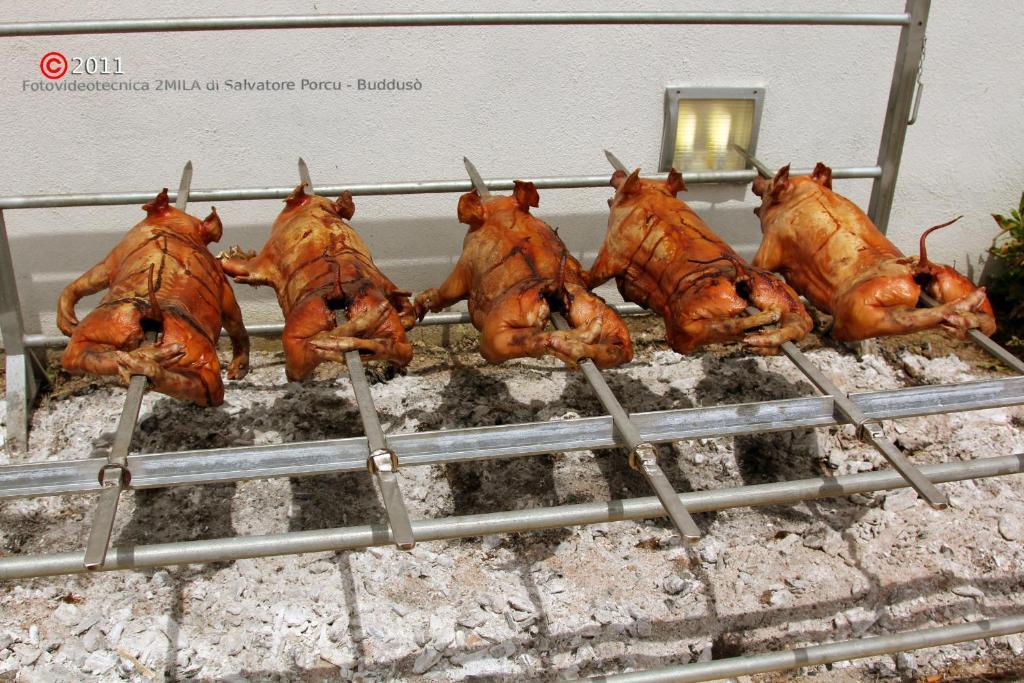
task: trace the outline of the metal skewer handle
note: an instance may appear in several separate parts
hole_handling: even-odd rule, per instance
[[[657,496],[673,524],[684,539],[692,543],[700,540],[701,532],[664,473],[657,460],[657,450],[654,445],[643,440],[639,431],[613,393],[596,365],[589,359],[583,359],[577,364],[606,411],[611,416],[618,436],[629,450],[629,464],[642,474]],[[550,317],[557,330],[572,329],[561,313],[553,312]]]
[[[369,454],[367,468],[377,481],[391,529],[394,542],[399,549],[410,550],[416,545],[406,504],[402,495],[396,474],[399,468],[398,456],[388,446],[374,403],[359,352],[352,349],[344,354],[346,364],[357,403],[367,442]],[[303,159],[299,157],[298,164],[300,178],[310,193],[314,192],[308,167]]]

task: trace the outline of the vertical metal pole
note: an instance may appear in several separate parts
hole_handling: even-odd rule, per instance
[[[371,393],[359,352],[354,350],[345,353],[345,359],[367,441],[369,455],[367,463],[369,472],[376,478],[388,518],[394,542],[399,549],[412,550],[416,544],[407,508],[398,483],[397,474],[399,463],[397,455],[388,446]],[[307,164],[299,157],[298,164],[300,179],[310,193],[314,192]]]
[[[126,396],[116,429],[114,439],[107,456],[107,461],[99,470],[99,480],[103,487],[98,500],[84,555],[84,567],[90,571],[103,567],[109,547],[120,496],[130,483],[131,474],[127,466],[127,460],[148,380],[145,375],[133,375],[130,380]],[[187,206],[192,176],[192,165],[190,160],[184,166],[175,205],[177,209],[184,211]],[[148,332],[145,340],[150,343],[156,342],[156,332]]]
[[[26,348],[23,343],[24,325],[4,216],[0,209],[0,333],[2,333],[6,356],[6,445],[11,452],[21,452],[27,449],[30,412],[38,391],[46,382],[42,360],[34,350]]]
[[[886,115],[880,143],[877,165],[881,168],[881,175],[874,181],[867,214],[883,233],[887,230],[904,143],[913,105],[915,86],[923,53],[926,28],[931,0],[906,0],[906,11],[910,16],[910,23],[901,29]]]

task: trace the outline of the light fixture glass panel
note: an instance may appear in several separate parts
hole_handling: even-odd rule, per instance
[[[677,125],[672,166],[688,171],[723,170],[743,170],[746,166],[744,158],[730,146],[735,144],[750,150],[754,123],[755,103],[753,99],[679,99]]]

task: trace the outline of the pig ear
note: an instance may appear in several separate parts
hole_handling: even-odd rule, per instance
[[[306,184],[301,182],[285,200],[286,205],[290,208],[300,205],[306,201],[308,197],[306,193]]]
[[[639,175],[640,169],[638,166],[632,173],[621,182],[617,189],[624,195],[627,195],[638,191],[640,187],[640,180]]]
[[[832,189],[832,170],[822,162],[818,162],[815,167],[811,175],[812,180],[828,189]]]
[[[463,195],[460,199],[458,205],[458,218],[459,222],[470,226],[471,230],[479,227],[484,223],[485,217],[484,207],[476,190],[474,190]]]
[[[762,197],[769,184],[768,180],[759,175],[754,178],[752,186],[752,192],[757,196]]]
[[[204,236],[207,243],[213,242],[217,242],[222,238],[223,226],[215,207],[211,207],[211,212],[203,221],[201,225]]]
[[[155,197],[153,201],[142,206],[149,216],[160,215],[168,211],[170,207],[167,188],[163,188],[159,194]]]
[[[686,191],[686,186],[682,176],[673,166],[669,172],[666,183],[667,188],[672,195],[676,195],[679,191]]]
[[[772,201],[777,201],[784,190],[788,187],[789,183],[790,164],[788,164],[779,170],[773,179],[770,188]]]
[[[355,211],[354,202],[351,193],[348,191],[344,191],[333,204],[334,207],[342,219],[347,220],[353,216]]]
[[[528,213],[530,207],[535,207],[539,206],[539,195],[533,182],[515,180],[513,195],[520,209]]]
[[[622,184],[627,177],[627,173],[621,170],[615,170],[610,179],[609,184],[617,190]]]

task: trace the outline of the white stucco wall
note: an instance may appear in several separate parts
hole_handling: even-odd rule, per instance
[[[194,161],[196,188],[285,185],[295,182],[295,158],[304,155],[318,183],[462,178],[461,156],[471,156],[485,176],[577,175],[608,172],[600,149],[608,145],[627,161],[653,168],[658,161],[664,89],[668,84],[764,86],[767,92],[758,154],[771,165],[874,165],[899,29],[855,27],[493,27],[301,30],[12,38],[0,39],[4,107],[0,111],[4,161],[0,166],[0,194],[150,190],[176,185],[183,161]],[[1022,119],[1024,57],[1019,47],[1024,10],[1016,0],[971,3],[935,2],[930,21],[924,79],[926,86],[918,122],[908,133],[889,234],[900,247],[912,251],[921,229],[962,213],[964,220],[930,239],[931,254],[976,276],[995,227],[988,214],[1009,208],[1024,186]],[[8,211],[6,215],[29,331],[51,331],[56,296],[67,282],[102,257],[124,231],[143,216],[137,207]],[[456,195],[357,198],[354,224],[370,244],[380,265],[401,285],[416,290],[440,282],[458,254],[464,230],[455,219]],[[263,93],[35,93],[22,91],[22,80],[39,80],[38,59],[50,49],[69,55],[121,57],[126,79],[171,79],[419,79],[424,86],[417,92]],[[256,5],[257,13],[590,9],[819,11],[826,8],[815,0],[728,2],[542,2],[317,2],[266,2]],[[3,20],[58,19],[239,14],[253,11],[251,3],[183,1],[157,8],[138,0],[70,3],[42,11],[38,2],[6,0]],[[608,189],[543,191],[538,212],[589,265],[604,232]],[[749,191],[744,202],[727,200],[736,193],[696,188],[687,196],[721,234],[749,254],[760,240]],[[227,202],[218,206],[226,227],[223,243],[260,247],[280,202]],[[243,289],[240,297],[250,321],[279,319],[270,291]],[[837,181],[837,189],[866,207],[871,181]],[[903,11],[902,0],[842,3],[848,11]],[[209,205],[193,204],[192,211],[205,216]]]

